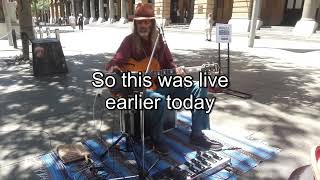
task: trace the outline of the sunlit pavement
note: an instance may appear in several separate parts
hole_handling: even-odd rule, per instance
[[[255,48],[247,48],[248,38],[239,36],[234,36],[230,45],[231,71],[231,88],[240,91],[252,94],[253,98],[247,100],[224,94],[214,94],[217,98],[216,106],[211,114],[211,126],[218,126],[229,131],[231,135],[241,134],[262,140],[283,150],[275,160],[265,162],[251,172],[244,175],[239,179],[287,179],[291,172],[297,167],[308,164],[310,147],[320,142],[319,138],[320,126],[320,42],[261,38],[255,40]],[[34,160],[27,159],[48,151],[58,144],[78,141],[89,134],[93,134],[99,126],[98,122],[92,121],[92,112],[95,90],[91,85],[91,73],[96,70],[103,70],[105,62],[110,59],[119,46],[123,38],[132,31],[128,28],[101,27],[97,28],[86,26],[83,32],[77,30],[73,32],[70,27],[65,27],[60,35],[61,41],[70,73],[65,76],[50,78],[33,78],[30,65],[10,65],[10,57],[21,53],[8,46],[6,41],[0,41],[0,100],[1,108],[0,135],[0,175],[5,179],[34,179]],[[164,35],[178,65],[190,66],[199,65],[207,62],[216,61],[218,57],[217,50],[218,45],[214,42],[206,42],[204,34],[199,33],[168,31]],[[110,130],[112,121],[117,113],[104,110],[101,106],[103,99],[98,99],[96,106],[96,120],[103,116],[105,124],[101,130]],[[226,45],[222,44],[222,59],[225,66]],[[17,130],[35,130],[37,131],[12,131]],[[48,136],[51,137],[51,146]]]

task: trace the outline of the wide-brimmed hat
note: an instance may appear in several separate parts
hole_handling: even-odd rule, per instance
[[[140,20],[151,19],[155,19],[154,9],[153,4],[149,3],[138,3],[135,10],[135,15],[134,20]]]

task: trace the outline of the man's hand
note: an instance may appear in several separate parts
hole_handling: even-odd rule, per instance
[[[176,74],[178,75],[185,76],[186,74],[184,70],[184,67],[183,66],[181,67],[176,68]]]

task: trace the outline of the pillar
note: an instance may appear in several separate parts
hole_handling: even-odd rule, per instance
[[[71,16],[73,13],[73,16],[77,15],[75,13],[75,0],[71,0]]]
[[[128,22],[127,15],[127,7],[128,5],[127,0],[121,0],[121,16],[120,23],[121,23],[123,24]]]
[[[154,10],[155,8],[155,14],[157,23],[164,26],[168,25],[171,21],[170,16],[170,9],[171,1],[169,0],[155,0],[155,5]]]
[[[313,34],[316,30],[318,26],[318,24],[315,19],[317,8],[319,7],[320,1],[318,0],[305,0],[304,3],[303,9],[302,18],[298,21],[293,30],[293,33],[296,35],[309,36]]]
[[[65,10],[67,18],[68,17],[71,15],[70,8],[71,5],[69,1],[66,1]]]
[[[196,30],[204,30],[204,29],[206,25],[206,20],[208,16],[209,13],[213,13],[214,5],[214,1],[210,0],[195,0],[194,7],[194,15],[192,21],[191,21],[189,29]]]
[[[64,17],[65,15],[65,6],[63,1],[60,1],[60,17]]]
[[[74,9],[75,13],[76,19],[77,17],[79,14],[79,12],[80,14],[82,10],[81,6],[82,8],[81,0],[75,0],[75,11]]]
[[[90,24],[96,21],[95,12],[95,3],[94,5],[95,0],[90,0],[90,17],[89,24]]]
[[[89,23],[88,8],[88,1],[87,0],[83,0],[82,2],[83,12],[83,17],[84,23],[85,25]]]
[[[51,0],[50,9],[50,24],[53,24],[54,22],[54,4],[53,0]]]
[[[55,16],[54,20],[55,18],[55,23],[59,22],[58,21],[59,15],[59,4],[56,0],[55,2],[54,7],[54,18]]]
[[[104,0],[99,0],[99,14],[98,23],[100,23],[105,22],[104,13]]]
[[[263,2],[268,1],[270,0],[260,0],[261,2],[259,4],[258,11],[258,15],[256,29],[259,30],[263,25],[263,21],[261,17],[261,11]]]
[[[234,0],[233,4],[232,17],[229,21],[228,25],[229,24],[232,24],[232,31],[235,32],[248,32],[249,30],[250,22],[252,11],[253,0]]]
[[[114,0],[109,0],[109,15],[108,22],[111,23],[115,22],[115,17],[114,19],[115,13]]]

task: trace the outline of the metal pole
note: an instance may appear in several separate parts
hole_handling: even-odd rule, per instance
[[[221,54],[220,47],[220,43],[218,43],[218,59],[219,71],[219,75],[221,75],[221,57],[220,52]]]
[[[60,38],[59,29],[55,29],[55,31],[56,39],[60,40]]]
[[[42,28],[39,28],[40,35],[40,39],[43,39],[43,32]]]
[[[16,50],[17,48],[17,42],[15,29],[12,29],[12,33],[13,45]]]
[[[228,48],[227,49],[227,64],[228,68],[227,66],[227,70],[229,82],[230,85],[230,52],[229,43],[227,43]]]
[[[252,12],[250,31],[250,36],[248,44],[248,47],[253,47],[254,45],[254,41],[256,33],[257,18],[258,18],[259,9],[261,1],[262,0],[254,0],[253,8]]]
[[[50,35],[50,28],[48,27],[46,28],[47,38],[48,38],[52,37]]]

